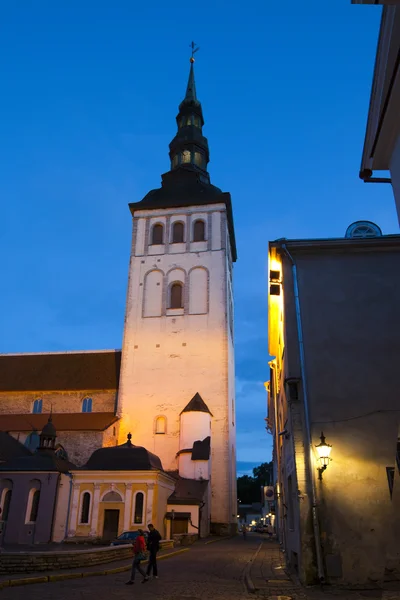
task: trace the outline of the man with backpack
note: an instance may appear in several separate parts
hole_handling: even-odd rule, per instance
[[[148,525],[149,532],[147,540],[147,547],[149,551],[149,559],[146,576],[149,577],[152,569],[153,571],[153,577],[158,579],[158,573],[156,555],[160,548],[160,544],[161,536],[159,532],[155,529],[153,523]]]

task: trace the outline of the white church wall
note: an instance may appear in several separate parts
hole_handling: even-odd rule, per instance
[[[193,267],[189,273],[189,314],[205,314],[208,312],[209,292],[209,275],[208,270],[203,267]]]
[[[183,412],[180,417],[180,450],[192,448],[195,441],[202,440],[209,436],[211,432],[211,415],[208,413],[195,411],[197,412]],[[203,396],[203,400],[207,403]]]
[[[229,466],[231,460],[229,414],[231,400],[228,387],[229,373],[234,367],[228,356],[226,278],[226,240],[223,226],[226,221],[225,204],[195,207],[184,210],[137,211],[135,219],[146,221],[145,230],[149,228],[149,221],[154,222],[184,213],[193,221],[199,214],[206,217],[206,242],[199,242],[207,247],[204,251],[190,251],[192,245],[182,254],[163,253],[156,256],[150,254],[151,246],[144,246],[143,253],[132,257],[130,267],[122,358],[118,413],[122,418],[119,443],[123,443],[129,430],[133,436],[132,442],[144,446],[159,456],[165,469],[177,469],[176,453],[179,449],[179,414],[196,392],[199,392],[213,414],[211,430],[212,458],[212,483],[213,487],[212,520],[221,523],[233,522],[231,507],[227,507],[226,496],[231,494],[232,479]],[[209,273],[209,305],[207,314],[189,314],[189,303],[186,288],[184,314],[142,319],[143,276],[153,267],[166,273],[177,266],[187,273],[194,267],[205,267]],[[168,422],[167,434],[159,435],[154,434],[154,417],[157,413],[164,415]]]
[[[162,301],[163,281],[164,273],[158,269],[153,269],[144,276],[144,291],[143,314],[144,317],[157,317],[162,315]]]

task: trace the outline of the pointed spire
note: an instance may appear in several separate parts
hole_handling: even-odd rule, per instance
[[[191,63],[190,70],[187,87],[186,92],[186,94],[183,102],[198,102],[197,98],[195,81],[194,68],[194,58],[191,58],[190,61]]]

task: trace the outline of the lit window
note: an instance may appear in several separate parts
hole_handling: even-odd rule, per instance
[[[201,127],[200,117],[196,116],[194,118],[194,125],[199,128]]]
[[[82,403],[82,412],[85,413],[91,413],[92,411],[92,398],[85,398]]]
[[[33,523],[36,522],[38,514],[39,503],[40,499],[40,490],[36,490],[33,492],[32,501],[30,512],[29,522]]]
[[[182,152],[181,163],[190,163],[191,161],[191,155],[190,151],[186,150],[185,150]]]
[[[82,501],[81,516],[81,524],[85,524],[89,523],[90,501],[90,493],[86,491],[83,495]]]
[[[163,244],[164,231],[162,230],[164,229],[162,224],[156,224],[155,226],[154,224],[152,231],[151,244],[155,245],[159,245]]]
[[[179,158],[178,160],[178,155],[176,155],[173,157],[172,164],[173,168],[177,167],[178,166]]]
[[[189,126],[192,124],[192,117],[190,116],[188,117],[187,117],[186,121],[186,125]]]
[[[201,241],[205,241],[205,222],[202,220],[196,220],[193,227],[193,241],[196,242]]]
[[[161,417],[157,417],[155,427],[155,433],[158,434],[165,434],[166,432],[166,418],[163,416],[159,416]]]
[[[141,491],[136,494],[135,500],[134,519],[134,523],[137,524],[142,524],[143,520],[144,495]]]
[[[37,399],[33,402],[32,413],[37,414],[42,413],[42,399]]]
[[[172,242],[175,243],[183,243],[184,241],[184,224],[180,222],[177,222],[173,224]]]
[[[201,153],[197,152],[195,152],[194,155],[194,161],[197,166],[202,167],[203,165],[203,157]]]
[[[169,308],[175,309],[179,308],[183,308],[183,287],[181,283],[175,283],[171,286],[170,293],[170,304]]]

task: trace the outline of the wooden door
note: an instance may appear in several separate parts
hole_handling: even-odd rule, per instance
[[[103,539],[109,541],[114,539],[118,536],[119,516],[120,510],[106,509],[104,513]]]

